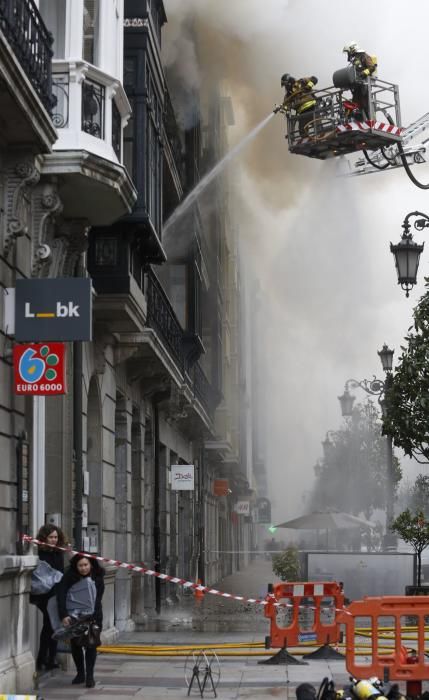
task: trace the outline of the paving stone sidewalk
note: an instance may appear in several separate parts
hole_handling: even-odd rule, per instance
[[[269,628],[261,607],[206,594],[202,605],[195,605],[193,599],[188,599],[183,605],[166,609],[156,621],[144,628],[121,634],[118,644],[152,644],[156,646],[168,644],[217,644],[227,642],[262,642]],[[96,685],[94,689],[70,685],[75,672],[56,671],[40,680],[38,694],[45,700],[80,699],[96,697],[100,700],[130,700],[134,698],[187,698],[187,688],[184,675],[185,658],[156,658],[99,654],[95,670]],[[312,682],[317,688],[324,676],[332,677],[340,685],[348,681],[344,662],[313,661],[306,666],[258,666],[258,658],[249,654],[250,649],[244,649],[242,656],[220,657],[221,676],[216,695],[221,700],[283,698],[294,700],[296,686],[302,682]],[[219,590],[249,597],[263,597],[272,578],[271,562],[258,558],[245,570],[223,580],[219,585]],[[203,697],[213,699],[214,693],[206,690]],[[191,697],[198,698],[201,694],[192,692]]]

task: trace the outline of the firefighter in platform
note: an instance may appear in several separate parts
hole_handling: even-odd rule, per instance
[[[281,77],[281,84],[285,91],[285,95],[282,106],[283,110],[289,114],[292,110],[297,117],[295,122],[294,129],[297,121],[300,136],[304,137],[308,135],[308,125],[313,119],[316,100],[313,89],[319,80],[314,76],[297,79],[286,73]]]
[[[346,53],[349,63],[355,68],[357,81],[352,89],[353,100],[358,104],[367,116],[369,115],[369,104],[368,81],[367,79],[370,75],[375,77],[377,68],[377,58],[360,49],[356,41],[352,41],[344,46],[343,53]]]

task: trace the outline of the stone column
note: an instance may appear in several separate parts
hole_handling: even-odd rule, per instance
[[[127,561],[130,553],[128,549],[127,542],[130,525],[128,521],[128,501],[130,497],[131,467],[131,432],[132,408],[129,400],[122,398],[116,403],[115,424],[115,527],[116,531],[115,546],[115,557],[122,561]],[[131,619],[131,575],[129,571],[119,568],[117,572],[115,586],[115,625],[119,631],[130,630],[134,629],[134,624]]]
[[[131,443],[131,467],[132,471],[131,480],[131,535],[132,559],[135,564],[140,565],[144,559],[144,545],[145,537],[144,508],[143,497],[145,486],[144,461],[145,425],[144,405],[140,412],[136,408],[133,412]],[[133,620],[138,623],[145,623],[147,616],[144,609],[144,579],[149,578],[142,575],[133,575],[132,580],[131,611]]]

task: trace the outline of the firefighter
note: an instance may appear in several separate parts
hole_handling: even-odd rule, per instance
[[[356,41],[352,41],[344,46],[343,53],[347,53],[347,58],[349,62],[355,69],[358,82],[353,86],[352,90],[353,100],[357,103],[368,117],[369,112],[369,102],[368,83],[367,78],[370,76],[375,76],[377,68],[377,58],[368,54],[359,47]]]
[[[282,108],[287,112],[293,110],[297,116],[298,125],[300,136],[304,137],[308,135],[307,130],[308,125],[313,119],[316,100],[313,90],[318,81],[317,77],[313,76],[296,79],[292,75],[285,73],[281,79],[281,85],[285,90],[285,96],[283,101]],[[295,123],[292,129],[295,130]]]

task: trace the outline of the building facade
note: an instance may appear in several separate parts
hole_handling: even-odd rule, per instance
[[[178,84],[169,83],[161,58],[162,28],[167,18],[162,0],[4,0],[0,5],[0,92],[3,128],[0,144],[0,284],[2,288],[0,375],[1,460],[0,612],[14,633],[0,642],[0,683],[5,692],[31,688],[39,620],[28,604],[31,573],[37,562],[33,547],[21,543],[20,533],[35,533],[45,520],[64,528],[73,546],[114,559],[142,564],[161,572],[211,585],[246,564],[256,540],[251,511],[259,490],[254,474],[249,360],[241,362],[245,314],[241,314],[239,247],[223,178],[217,178],[206,197],[196,200],[174,227],[165,225],[170,215],[224,153],[233,116],[231,101],[221,88],[190,95],[194,117],[190,124],[182,124],[177,99]],[[11,305],[7,298],[20,277],[92,277],[93,291],[93,341],[68,343],[68,395],[46,399],[13,395],[11,355],[14,331],[8,324]],[[106,573],[104,632],[106,642],[177,601],[184,592],[176,586],[110,566]],[[194,490],[175,490],[171,483],[171,465],[194,465]],[[215,481],[222,478],[229,485],[223,495],[216,495]],[[237,501],[249,502],[248,516],[235,512]],[[22,49],[29,35],[33,40],[31,53]]]

